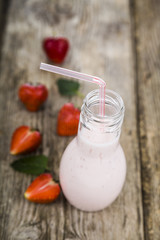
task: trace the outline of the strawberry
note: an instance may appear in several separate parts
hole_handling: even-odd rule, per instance
[[[78,130],[79,119],[80,115],[80,110],[74,107],[75,106],[71,103],[67,103],[61,108],[58,115],[57,130],[57,134],[61,136],[69,136],[76,135]]]
[[[67,39],[60,37],[62,38],[54,38],[51,37],[44,39],[43,44],[43,48],[46,53],[47,57],[52,61],[55,63],[59,64],[63,62],[65,57],[66,57],[69,47],[69,41]]]
[[[41,135],[39,131],[33,130],[30,127],[26,126],[19,126],[14,132],[12,136],[11,144],[10,149],[10,153],[13,155],[15,155],[28,152],[34,151],[40,144],[42,139]]]
[[[38,110],[44,101],[47,99],[48,95],[48,91],[45,85],[41,84],[33,85],[30,83],[26,83],[20,86],[22,87],[19,88],[19,92],[18,94],[21,101],[23,102],[27,109],[28,110],[33,112]]]
[[[59,196],[60,192],[60,187],[58,183],[54,182],[54,181],[52,178],[51,174],[47,173],[44,173],[37,177],[31,184],[26,191],[24,195],[27,200],[38,203],[49,203],[53,201]]]

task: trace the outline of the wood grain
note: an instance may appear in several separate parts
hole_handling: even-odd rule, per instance
[[[10,0],[7,0],[3,1],[5,0],[0,0],[0,58],[1,56],[1,51],[3,36],[3,34],[5,30],[7,15],[8,10],[9,6]]]
[[[143,224],[140,169],[140,162],[137,129],[135,84],[134,77],[134,65],[132,55],[130,14],[127,0],[88,1],[38,0],[12,0],[9,12],[8,22],[2,52],[0,88],[0,100],[1,104],[0,115],[1,122],[0,133],[0,150],[1,154],[0,175],[0,238],[4,240],[8,239],[17,240],[29,239],[36,240],[60,239],[71,240],[86,239],[99,240],[103,239],[112,240],[122,239],[139,240],[143,239]],[[55,79],[59,76],[39,71],[40,61],[47,62],[41,46],[42,39],[54,33],[58,35],[63,35],[70,40],[71,48],[68,56],[63,66],[72,69],[100,76],[106,80],[108,87],[120,93],[125,101],[126,112],[121,141],[126,155],[128,168],[125,186],[117,200],[108,208],[96,213],[85,213],[74,208],[64,199],[63,194],[55,203],[48,205],[33,204],[23,199],[23,193],[33,178],[13,171],[8,165],[15,159],[9,155],[9,146],[12,133],[16,127],[25,124],[38,128],[43,134],[43,143],[38,152],[49,156],[49,165],[57,179],[58,175],[60,157],[71,138],[64,138],[56,136],[56,119],[59,108],[67,101],[73,101],[81,106],[82,102],[79,98],[68,99],[60,97],[56,88]],[[44,108],[37,113],[28,113],[19,102],[17,95],[18,86],[26,81],[38,81],[46,84],[50,92],[49,98]],[[82,90],[84,94],[96,87],[94,85],[82,84]]]
[[[160,113],[159,109],[160,105],[160,43],[160,6],[159,1],[154,1],[148,0],[146,1],[136,1],[134,15],[135,19],[134,23],[136,48],[137,74],[137,82],[138,104],[138,111],[139,115],[138,119],[141,151],[142,167],[142,184],[143,196],[144,218],[145,239],[150,240],[160,240],[160,160],[159,162],[160,154],[160,124],[159,126],[160,118]]]

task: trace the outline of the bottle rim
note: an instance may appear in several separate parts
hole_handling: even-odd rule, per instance
[[[122,117],[122,119],[125,111],[125,108],[123,100],[120,95],[112,90],[107,89],[105,95],[105,106],[108,105],[110,104],[108,103],[112,103],[113,106],[114,104],[115,113],[114,113],[110,115],[105,114],[104,116],[101,116],[99,113],[97,114],[92,111],[90,107],[96,103],[94,102],[99,102],[100,104],[100,99],[99,88],[88,93],[84,100],[81,110],[82,110],[82,114],[84,112],[94,120],[98,122],[104,122],[118,119]]]

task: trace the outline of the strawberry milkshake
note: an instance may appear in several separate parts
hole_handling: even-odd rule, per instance
[[[115,92],[108,90],[106,91],[105,100],[105,115],[103,116],[99,114],[99,105],[101,100],[99,96],[99,90],[94,90],[87,95],[82,106],[77,137],[73,139],[66,149],[62,157],[60,168],[60,181],[63,192],[67,200],[75,207],[84,211],[98,211],[110,205],[117,197],[121,191],[125,180],[126,172],[126,162],[123,150],[119,142],[120,133],[124,115],[124,106],[122,98]]]

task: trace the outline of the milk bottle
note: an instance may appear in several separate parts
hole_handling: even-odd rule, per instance
[[[64,194],[67,200],[75,207],[84,211],[98,211],[110,205],[117,197],[121,191],[124,184],[126,173],[126,162],[124,153],[119,141],[120,133],[124,115],[124,106],[122,98],[116,93],[110,90],[106,90],[105,97],[105,115],[99,115],[100,95],[98,89],[89,93],[84,100],[81,110],[79,125],[78,134],[67,147],[62,157],[60,165],[60,183]]]

